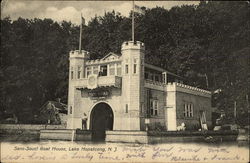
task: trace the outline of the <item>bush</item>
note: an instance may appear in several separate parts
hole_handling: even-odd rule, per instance
[[[237,135],[238,133],[238,131],[233,131],[227,130],[229,131],[148,131],[148,135],[151,136],[222,136],[233,135]]]
[[[148,129],[152,131],[166,131],[166,127],[159,122],[155,122],[157,123],[149,124]]]
[[[186,124],[186,130],[189,131],[199,131],[197,130],[201,129],[201,125],[197,123],[193,124]]]

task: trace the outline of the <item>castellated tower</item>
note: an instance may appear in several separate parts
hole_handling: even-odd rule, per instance
[[[76,89],[75,87],[78,81],[86,76],[85,75],[85,63],[89,58],[89,52],[83,50],[79,51],[80,50],[74,50],[76,51],[71,51],[69,55],[70,55],[69,60],[69,80],[68,99],[68,115],[71,115],[72,119],[71,121],[68,121],[67,127],[68,129],[77,128],[77,127],[81,128],[81,126],[74,126],[71,124],[81,124],[81,116],[80,114],[78,118],[76,114],[75,113],[75,106],[74,100],[76,100]]]
[[[140,130],[140,116],[143,108],[144,102],[143,94],[144,90],[143,88],[144,80],[144,54],[145,50],[144,43],[143,43],[139,41],[133,42],[135,41],[127,41],[129,42],[124,42],[121,49],[122,57],[123,74],[122,83],[122,87],[123,105],[127,113],[124,124],[126,124],[125,130]]]

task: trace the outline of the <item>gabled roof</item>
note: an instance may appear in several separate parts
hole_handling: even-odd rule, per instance
[[[44,112],[45,110],[45,113],[47,109],[51,109],[49,108],[47,108],[47,106],[49,103],[54,105],[55,106],[55,110],[56,108],[59,112],[66,113],[67,111],[67,105],[60,102],[54,101],[47,101],[46,103],[42,105],[42,106],[39,110],[41,111],[39,112]]]
[[[105,60],[103,59],[110,59],[108,58],[113,59],[117,59],[121,56],[112,52],[109,53],[101,59]]]

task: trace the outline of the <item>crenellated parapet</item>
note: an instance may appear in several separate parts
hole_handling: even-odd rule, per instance
[[[83,58],[88,59],[89,59],[89,56],[90,58],[89,52],[88,52],[84,50],[78,51],[80,50],[73,50],[75,51],[70,51],[70,58],[80,58],[85,59]]]
[[[127,41],[123,43],[122,46],[121,50],[123,51],[124,50],[129,50],[133,49],[138,50],[145,50],[145,46],[144,43],[143,43],[139,41]]]
[[[172,83],[168,83],[166,86],[167,91],[173,91],[187,93],[201,96],[210,97],[211,97],[211,92],[206,90],[195,87],[194,87],[187,85],[179,83],[174,82]]]
[[[195,87],[194,87],[187,85],[179,83],[176,83],[177,86],[180,87],[188,89],[197,91],[209,94],[211,94],[211,92],[206,90]]]

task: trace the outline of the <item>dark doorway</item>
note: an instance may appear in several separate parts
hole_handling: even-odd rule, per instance
[[[92,131],[92,140],[97,141],[104,141],[105,139],[105,131],[108,130],[113,130],[113,121],[114,117],[113,116],[113,112],[111,108],[108,104],[104,103],[99,103],[92,109],[91,116],[91,120],[90,127]]]

